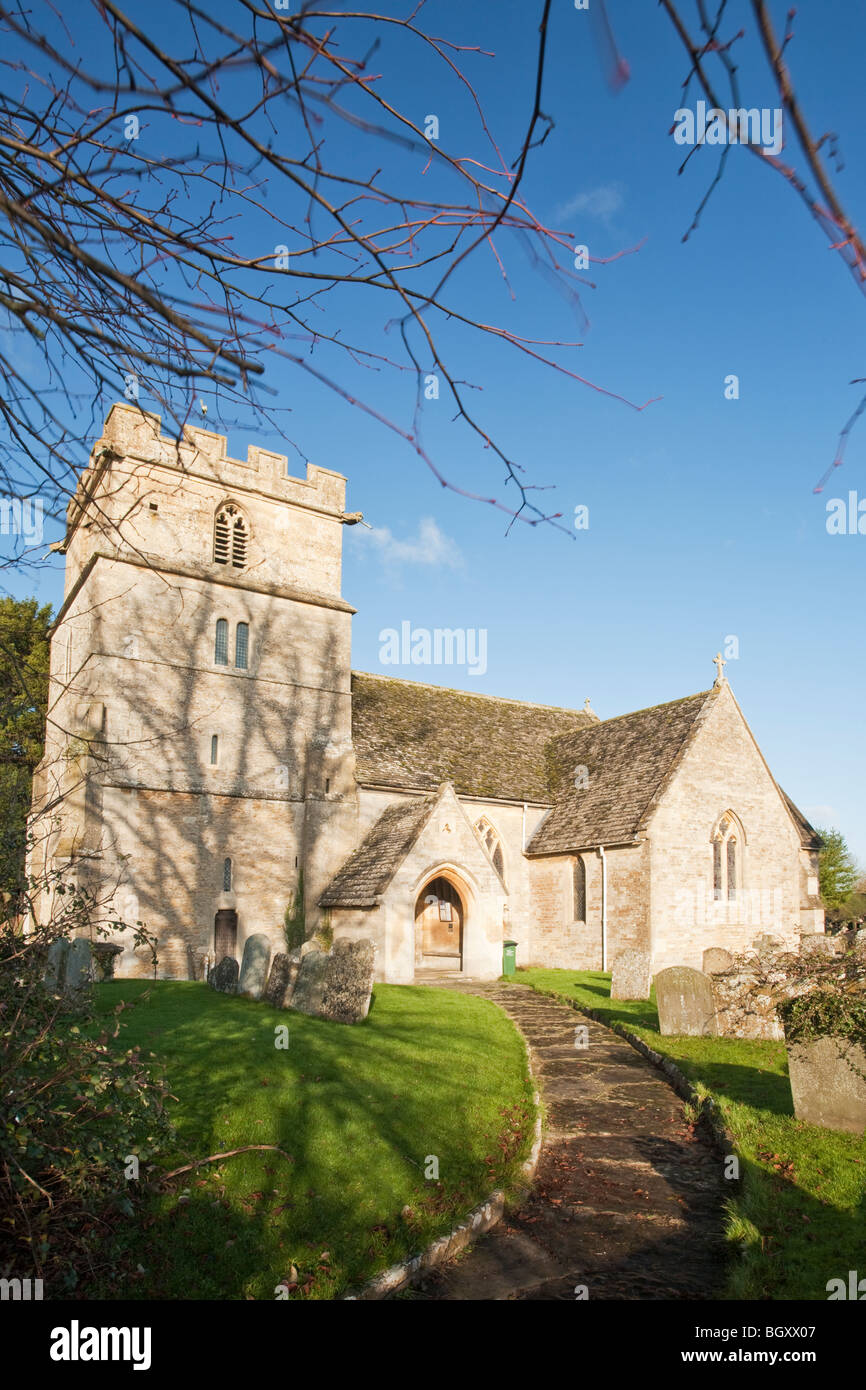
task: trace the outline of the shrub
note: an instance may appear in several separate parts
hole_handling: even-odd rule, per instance
[[[77,997],[72,1012],[69,998],[49,991],[43,983],[46,952],[52,943],[87,930],[92,938],[125,928],[121,922],[101,922],[96,902],[87,892],[63,882],[60,875],[52,875],[50,884],[29,880],[35,899],[52,903],[48,922],[31,921],[26,934],[13,916],[0,925],[0,1074],[0,1277],[38,1277],[46,1283],[49,1297],[63,1297],[95,1271],[97,1261],[105,1275],[111,1223],[133,1215],[141,1189],[124,1175],[133,1154],[138,1160],[140,1177],[172,1133],[164,1108],[166,1089],[149,1076],[147,1064],[137,1047],[119,1055],[108,1047],[109,1038],[118,1036],[121,1014],[130,1005],[120,1004],[108,1021],[97,1025],[88,993]],[[153,944],[140,923],[136,931],[137,944]]]

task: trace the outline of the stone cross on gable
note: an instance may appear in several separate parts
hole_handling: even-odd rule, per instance
[[[717,666],[717,675],[715,684],[718,685],[724,682],[726,678],[724,675],[724,667],[727,663],[722,657],[720,651],[713,660],[715,665]]]

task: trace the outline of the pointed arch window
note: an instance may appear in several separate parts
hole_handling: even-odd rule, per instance
[[[578,855],[575,860],[573,868],[573,893],[574,921],[579,922],[586,922],[586,869],[585,862],[582,857]]]
[[[221,618],[216,621],[214,659],[215,665],[228,666],[228,623],[226,619]]]
[[[248,669],[249,636],[249,626],[246,622],[237,623],[235,649],[235,668],[243,670]]]
[[[742,848],[744,844],[744,835],[740,824],[732,812],[725,812],[718,821],[712,835],[713,857],[713,897],[716,902],[737,902],[743,875]]]
[[[485,849],[500,877],[504,880],[504,857],[501,840],[494,826],[486,817],[482,817],[475,825],[476,832],[481,839]]]
[[[247,562],[249,535],[249,530],[245,517],[235,503],[227,503],[218,513],[215,520],[214,535],[214,563],[226,565],[231,564],[233,568],[244,569]]]

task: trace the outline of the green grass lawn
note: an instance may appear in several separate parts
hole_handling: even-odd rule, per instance
[[[849,1269],[866,1278],[866,1138],[807,1125],[794,1119],[784,1043],[716,1038],[661,1037],[655,1003],[611,1000],[609,974],[559,970],[519,969],[514,979],[546,994],[555,994],[593,1011],[605,1022],[620,1023],[677,1064],[702,1096],[712,1096],[736,1144],[743,1182],[727,1203],[727,1228],[733,1255],[727,1292],[735,1299],[827,1299],[826,1284],[832,1278],[847,1278]]]
[[[208,1165],[178,1178],[118,1235],[127,1272],[120,1287],[95,1286],[88,1296],[157,1299],[274,1299],[276,1286],[297,1268],[298,1288],[291,1297],[336,1298],[401,1258],[416,1253],[497,1186],[511,1187],[529,1150],[534,1113],[522,1039],[500,1009],[485,1000],[431,988],[377,985],[369,1019],[349,1027],[218,994],[198,983],[115,981],[98,986],[98,1009],[107,1014],[120,1000],[135,1001],[114,1047],[153,1053],[178,1101],[170,1106],[178,1135],[177,1152],[164,1154],[164,1173],[188,1161],[250,1144],[276,1144],[291,1157],[255,1152]],[[275,1048],[275,1027],[288,1026],[289,1048]],[[429,1155],[438,1159],[439,1182],[424,1176]]]

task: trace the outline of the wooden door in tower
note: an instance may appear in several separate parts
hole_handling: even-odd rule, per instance
[[[459,969],[462,963],[463,909],[459,893],[446,878],[437,878],[427,885],[420,895],[416,908],[416,938],[422,963],[442,969],[454,968]]]
[[[215,914],[214,933],[214,949],[215,963],[218,964],[226,956],[236,958],[238,918],[237,913],[234,909],[221,909]]]

